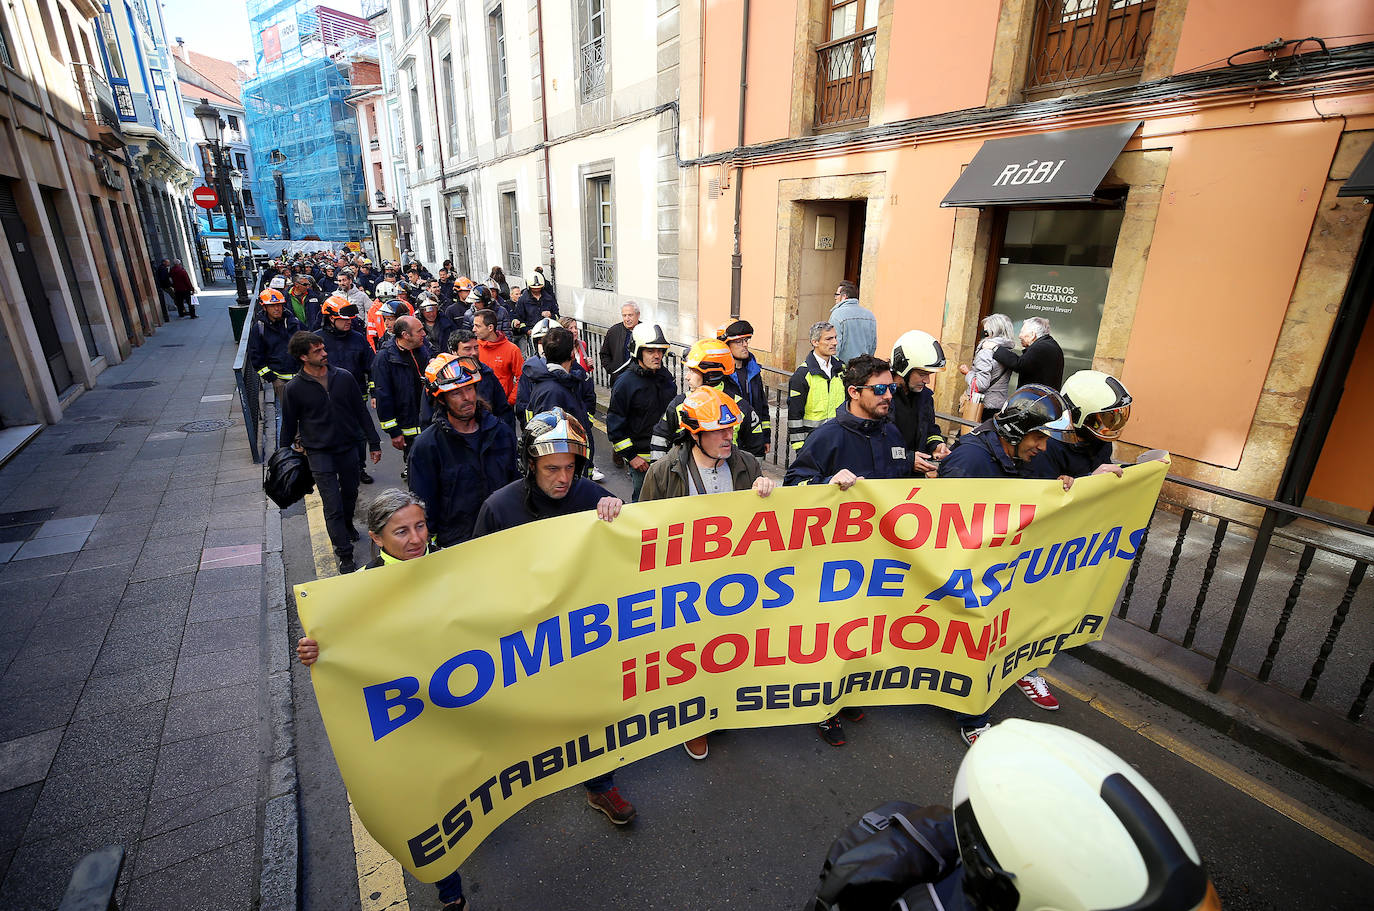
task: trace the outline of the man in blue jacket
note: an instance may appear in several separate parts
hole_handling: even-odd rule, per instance
[[[888,361],[863,354],[850,362],[845,372],[846,402],[837,409],[835,417],[823,423],[809,434],[796,458],[786,472],[784,484],[788,486],[833,483],[847,491],[857,480],[912,477],[914,473],[912,459],[896,426],[888,420],[896,384]]]
[[[521,436],[519,457],[523,476],[497,491],[482,505],[473,534],[475,538],[543,519],[594,510],[601,520],[611,522],[619,515],[623,502],[601,486],[583,476],[590,462],[588,435],[580,423],[558,408],[533,415]],[[634,806],[619,793],[611,772],[584,782],[588,805],[604,814],[615,825],[627,825],[637,816]]]
[[[379,349],[371,369],[375,405],[381,428],[390,436],[392,447],[408,455],[415,438],[421,433],[422,387],[423,372],[433,355],[425,343],[425,335],[419,320],[411,315],[396,318],[394,326],[395,335]]]
[[[428,525],[440,547],[449,547],[470,539],[478,512],[490,494],[517,479],[516,442],[512,428],[497,419],[478,401],[477,388],[481,375],[468,369],[458,356],[445,352],[432,359],[425,371],[426,392],[434,400],[434,420],[417,438],[409,458],[409,488],[425,502]]]
[[[844,375],[846,402],[837,409],[835,417],[811,431],[785,475],[784,485],[833,484],[848,491],[858,480],[913,477],[913,456],[908,453],[899,430],[888,419],[896,386],[890,365],[887,361],[865,354],[850,360]],[[863,708],[850,706],[818,725],[819,735],[833,747],[846,744],[840,716],[856,722],[864,718]]]
[[[847,364],[849,360],[862,354],[873,355],[877,345],[877,327],[875,315],[858,301],[858,287],[848,280],[839,282],[834,296],[836,302],[827,320],[836,328],[839,337],[837,355],[841,362]]]
[[[1026,478],[1032,476],[1030,467],[1052,441],[1062,441],[1071,430],[1071,420],[1067,405],[1059,393],[1045,386],[1034,384],[1020,387],[1007,401],[994,417],[961,436],[939,465],[938,478]],[[1038,672],[1033,670],[1016,682],[1018,687],[1037,707],[1054,711],[1059,705]],[[962,739],[970,746],[991,726],[989,711],[977,715],[959,714],[957,718]],[[1074,478],[1064,475],[1061,479],[1066,490],[1071,487]]]
[[[260,310],[250,327],[247,354],[249,365],[265,381],[274,386],[274,399],[280,404],[287,382],[298,372],[299,362],[291,356],[288,348],[291,337],[306,327],[286,310],[286,296],[276,289],[267,289],[259,295]]]
[[[323,340],[331,365],[347,370],[354,378],[362,391],[365,402],[371,386],[370,372],[374,354],[363,333],[356,328],[355,320],[359,312],[357,307],[341,294],[328,297],[322,306],[323,325],[318,335]],[[360,483],[370,484],[375,481],[366,470],[366,448],[359,446]]]
[[[763,382],[761,366],[750,351],[750,343],[754,330],[748,321],[736,320],[718,329],[717,338],[727,344],[735,364],[734,372],[724,377],[723,389],[740,404],[744,413],[742,426],[749,429],[741,432],[738,443],[741,448],[758,458],[762,459],[771,447],[771,412],[766,389]]]

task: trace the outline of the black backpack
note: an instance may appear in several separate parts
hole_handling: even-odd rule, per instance
[[[271,455],[266,463],[263,486],[265,492],[280,508],[285,509],[302,499],[314,489],[314,480],[305,454],[287,446],[279,448]]]
[[[903,801],[891,801],[874,808],[840,834],[829,850],[820,877],[820,887],[805,911],[887,911],[912,885],[940,881],[958,866],[959,858],[951,810],[940,806],[919,807]]]

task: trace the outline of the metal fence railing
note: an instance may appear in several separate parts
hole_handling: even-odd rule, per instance
[[[1210,667],[1207,689],[1217,693],[1232,674],[1342,713],[1351,723],[1371,724],[1365,717],[1374,686],[1374,592],[1363,583],[1374,560],[1374,528],[1243,493],[1170,474],[1160,496],[1115,609],[1117,618],[1194,653]],[[785,471],[794,452],[787,444],[787,372],[763,367],[772,420],[772,444],[764,462]],[[579,329],[594,362],[594,382],[607,390],[614,379],[597,355],[607,328],[583,322]],[[951,442],[973,424],[957,416],[937,412],[936,417]],[[676,342],[663,363],[684,390],[683,345]],[[1209,497],[1207,509],[1193,501]]]
[[[247,362],[247,347],[252,328],[253,313],[251,310],[242,332],[233,367],[244,425],[254,463],[261,463],[264,457],[263,446],[266,440],[264,420],[264,390],[261,378]],[[253,292],[253,301],[257,298],[261,281],[260,275]]]

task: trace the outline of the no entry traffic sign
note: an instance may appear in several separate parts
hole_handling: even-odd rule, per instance
[[[217,194],[211,187],[198,187],[193,192],[192,197],[194,202],[199,206],[208,210],[216,207],[219,201]]]

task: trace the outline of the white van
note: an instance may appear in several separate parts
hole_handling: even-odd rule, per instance
[[[211,236],[203,236],[211,262],[218,268],[226,252],[230,252],[230,245],[227,238],[223,236]],[[253,244],[251,251],[253,262],[255,269],[262,269],[271,257],[266,251]],[[241,252],[243,243],[240,239],[239,246]]]

